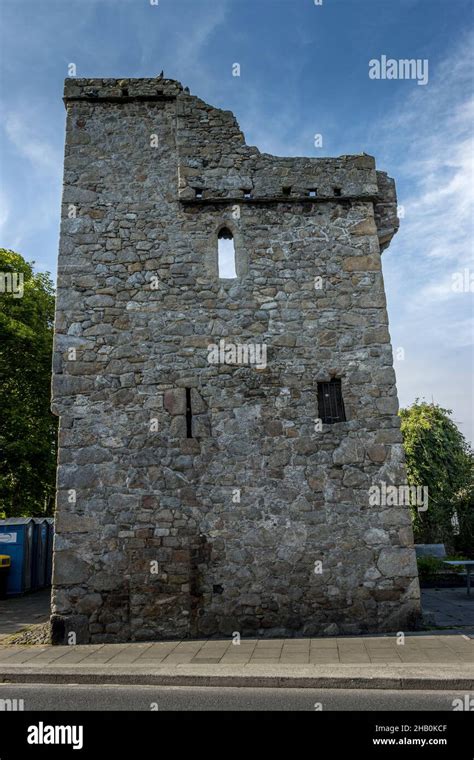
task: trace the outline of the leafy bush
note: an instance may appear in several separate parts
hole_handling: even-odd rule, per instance
[[[444,564],[444,561],[458,561],[467,559],[462,555],[450,555],[443,560],[436,557],[426,556],[417,557],[418,574],[419,574],[420,581],[430,581],[435,579],[438,574],[442,573],[446,574],[453,573],[462,573],[465,569],[462,565],[458,566],[451,566]]]
[[[0,516],[22,516],[52,514],[54,507],[57,420],[50,411],[50,394],[54,307],[54,290],[49,274],[35,273],[32,264],[15,252],[0,248],[0,276],[12,278],[13,274],[23,280],[24,288],[20,296],[6,290],[0,299]]]
[[[417,400],[411,407],[399,410],[409,485],[429,487],[429,503],[427,511],[412,510],[415,543],[445,543],[452,551],[472,554],[474,543],[474,477],[473,454],[469,444],[450,417],[451,412],[434,403],[428,403]]]
[[[434,579],[439,572],[447,567],[443,563],[443,561],[435,557],[425,556],[417,557],[418,574],[419,574],[420,581],[425,581]]]

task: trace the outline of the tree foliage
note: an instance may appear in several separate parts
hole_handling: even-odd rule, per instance
[[[415,540],[420,543],[444,543],[455,550],[474,556],[474,496],[473,453],[465,438],[450,417],[451,412],[434,403],[416,401],[410,408],[400,410],[401,424],[406,460],[408,481],[410,485],[429,486],[429,504],[427,512],[413,511]]]
[[[0,276],[5,284],[5,273],[15,273],[23,277],[23,294],[19,297],[3,287],[0,296],[0,512],[7,516],[52,514],[54,500],[57,426],[56,419],[50,411],[50,393],[54,308],[54,289],[49,273],[34,273],[33,265],[25,261],[21,255],[10,250],[0,249]]]

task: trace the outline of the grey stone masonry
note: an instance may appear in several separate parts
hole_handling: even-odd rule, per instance
[[[277,158],[248,146],[233,114],[211,107],[172,80],[160,79],[67,79],[64,87],[67,118],[53,377],[53,410],[60,418],[52,624],[55,643],[94,643],[223,636],[284,637],[402,630],[414,627],[419,615],[419,590],[409,507],[395,499],[371,499],[373,486],[403,486],[406,478],[380,255],[398,228],[395,182],[377,169],[373,158],[365,154],[335,158]],[[219,271],[218,238],[222,229],[234,241],[237,278],[223,278]],[[332,417],[321,407],[334,391]]]

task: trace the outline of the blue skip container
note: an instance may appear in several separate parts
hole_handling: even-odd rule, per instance
[[[32,575],[33,549],[35,526],[33,518],[7,518],[0,520],[0,554],[10,556],[11,564],[7,584],[7,596],[20,595],[32,589]]]

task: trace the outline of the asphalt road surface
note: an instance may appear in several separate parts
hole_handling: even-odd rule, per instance
[[[24,711],[92,711],[101,710],[142,711],[210,711],[219,710],[242,711],[312,711],[316,710],[337,711],[371,711],[382,710],[391,711],[414,710],[431,711],[435,710],[452,711],[454,698],[465,700],[466,692],[374,690],[261,688],[140,686],[106,685],[0,684],[0,700],[23,700]],[[6,705],[0,701],[0,710],[8,709]]]

